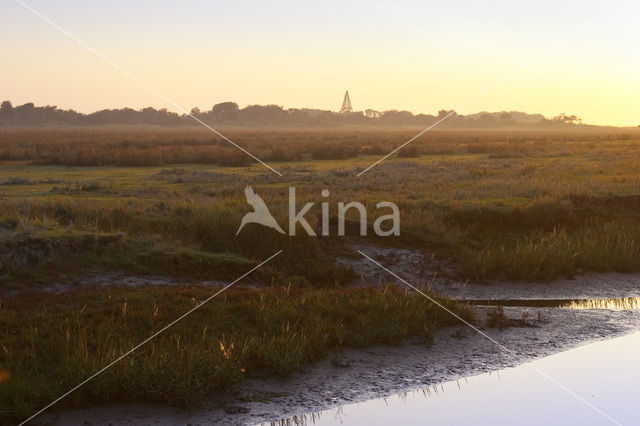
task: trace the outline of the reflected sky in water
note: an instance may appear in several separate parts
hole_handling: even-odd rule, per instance
[[[598,299],[594,299],[575,301],[565,305],[563,307],[574,309],[600,309],[623,310],[635,310],[640,309],[640,298],[636,297],[628,297],[626,298]]]
[[[593,343],[499,372],[483,374],[419,390],[356,404],[347,405],[331,410],[289,418],[271,424],[302,425],[339,425],[414,424],[459,425],[547,425],[553,424],[608,425],[615,423],[534,370],[532,366],[542,371],[620,423],[627,425],[640,425],[639,395],[638,386],[640,382],[640,331],[622,337]]]

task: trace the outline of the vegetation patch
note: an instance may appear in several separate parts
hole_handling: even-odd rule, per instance
[[[573,231],[557,230],[548,233],[538,232],[531,236],[524,236],[507,245],[503,243],[494,243],[480,249],[464,249],[461,256],[465,274],[474,278],[495,277],[504,279],[528,281],[538,280],[547,281],[557,277],[572,277],[578,272],[587,270],[604,272],[608,271],[629,272],[640,270],[640,226],[636,223],[620,223],[609,222],[602,224],[590,224]]]
[[[337,202],[357,200],[366,207],[370,241],[388,245],[426,249],[453,261],[460,279],[552,280],[586,271],[638,271],[640,207],[637,178],[640,174],[640,136],[636,131],[584,128],[545,130],[464,131],[440,130],[428,133],[394,156],[356,178],[356,174],[414,135],[406,130],[265,131],[233,130],[228,134],[249,150],[281,170],[282,177],[268,171],[208,132],[188,128],[168,130],[13,130],[0,133],[0,183],[0,229],[38,235],[41,228],[60,233],[126,234],[122,242],[108,247],[91,246],[77,254],[59,256],[61,269],[107,268],[145,273],[190,274],[215,279],[230,278],[241,264],[229,258],[218,263],[226,254],[255,264],[282,249],[286,255],[276,258],[260,280],[320,287],[349,284],[354,273],[335,264],[336,254],[346,250],[345,238],[336,238]],[[316,203],[305,217],[319,235],[321,225],[320,202],[329,203],[330,237],[309,237],[301,228],[294,238],[251,223],[235,236],[242,216],[250,210],[242,191],[249,184],[264,199],[278,223],[286,229],[288,214],[288,187],[295,187],[298,210],[308,202]],[[400,207],[401,235],[374,240],[371,231],[378,201],[391,200]],[[27,273],[39,273],[41,281],[58,279],[45,265],[55,266],[56,262],[43,263]],[[359,213],[353,209],[346,213],[347,236],[358,230]],[[330,189],[329,197],[321,198],[322,189]]]
[[[378,344],[398,344],[410,336],[421,336],[428,342],[437,328],[459,321],[421,295],[392,286],[383,288],[329,289],[271,287],[259,290],[231,289],[201,306],[189,316],[63,400],[56,408],[120,401],[146,401],[193,407],[233,391],[246,376],[270,374],[285,375],[342,347],[361,347]],[[90,289],[62,294],[23,295],[3,298],[0,310],[0,381],[0,418],[6,422],[24,419],[62,394],[213,294],[212,288],[194,287],[162,287],[145,286],[134,289],[128,288]],[[438,297],[438,301],[468,321],[474,320],[471,308]]]

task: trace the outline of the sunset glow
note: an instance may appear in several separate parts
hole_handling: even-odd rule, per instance
[[[457,107],[533,57],[532,64],[469,105],[462,112],[515,110],[552,116],[563,113],[578,115],[585,123],[630,126],[640,125],[640,60],[637,54],[640,32],[636,22],[640,5],[630,1],[612,5],[597,1],[539,2],[533,3],[497,1],[490,4],[470,2],[325,2],[321,4],[244,1],[223,4],[194,0],[186,2],[115,1],[99,5],[77,1],[51,2],[32,0],[26,3],[188,110],[196,106],[206,111],[218,102],[233,101],[243,106],[254,104],[276,104],[288,108],[318,108],[338,111],[345,88],[350,90],[354,109],[401,110],[430,114]],[[31,102],[88,112],[106,108],[145,107],[176,109],[14,1],[0,4],[2,48],[0,94],[15,104]]]

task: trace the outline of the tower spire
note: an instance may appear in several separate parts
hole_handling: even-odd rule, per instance
[[[341,114],[349,113],[353,112],[351,103],[348,90],[346,90],[343,101],[341,110],[340,111]]]

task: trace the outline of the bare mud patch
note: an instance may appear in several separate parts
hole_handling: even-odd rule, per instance
[[[101,273],[89,274],[78,277],[69,278],[43,285],[30,285],[23,288],[6,291],[6,295],[13,296],[26,292],[61,293],[84,288],[111,287],[117,287],[121,286],[130,287],[136,287],[145,285],[160,286],[183,286],[187,285],[204,286],[209,286],[213,288],[218,288],[226,286],[229,282],[218,280],[204,280],[182,279],[169,276],[153,275],[139,275],[114,272],[109,273]],[[243,283],[238,283],[237,287],[255,288],[255,285]]]

